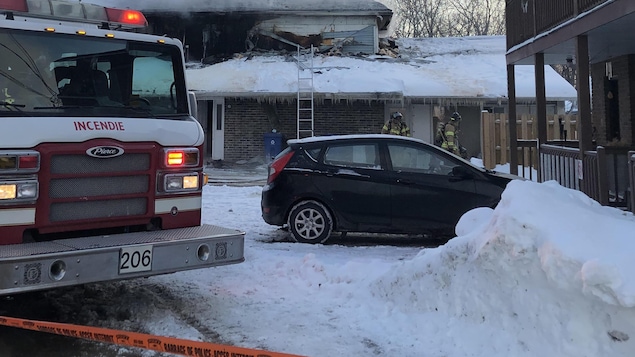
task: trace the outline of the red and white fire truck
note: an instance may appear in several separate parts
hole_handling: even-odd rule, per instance
[[[141,12],[99,6],[76,1],[52,0],[0,0],[0,295],[5,295],[96,282],[142,277],[200,268],[244,262],[244,232],[212,225],[201,225],[202,189],[206,182],[201,151],[204,140],[203,130],[194,116],[195,99],[187,92],[182,44],[176,39],[132,32],[126,29],[147,26],[147,21]]]

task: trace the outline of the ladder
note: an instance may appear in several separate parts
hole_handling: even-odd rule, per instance
[[[298,44],[297,49],[298,82],[297,97],[297,131],[296,135],[297,139],[314,136],[314,91],[313,80],[314,68],[313,64],[314,54],[314,48],[312,44],[310,49],[303,49]]]

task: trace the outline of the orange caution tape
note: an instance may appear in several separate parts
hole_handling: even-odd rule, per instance
[[[134,347],[186,356],[205,357],[303,357],[303,356],[245,348],[167,337],[103,328],[83,326],[63,323],[56,323],[8,317],[0,316],[0,325],[25,329],[73,337],[125,346]]]

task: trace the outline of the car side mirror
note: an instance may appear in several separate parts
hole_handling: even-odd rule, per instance
[[[472,174],[466,167],[462,166],[454,166],[451,171],[450,175],[457,179],[466,179],[471,178],[474,176]]]

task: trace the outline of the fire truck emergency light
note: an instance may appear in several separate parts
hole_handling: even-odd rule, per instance
[[[184,153],[182,152],[169,152],[167,155],[167,166],[179,166],[183,164],[184,158],[183,160]]]
[[[185,149],[182,148],[178,149],[164,149],[164,163],[165,167],[193,167],[198,165],[199,159],[199,154],[198,149],[193,149],[189,148]]]
[[[62,0],[0,0],[0,13],[9,14],[14,12],[19,15],[62,20],[73,21],[90,22],[99,24],[106,23],[127,28],[135,28],[146,27],[148,24],[146,18],[140,11],[127,9],[110,8],[97,5],[78,2],[70,2]]]

